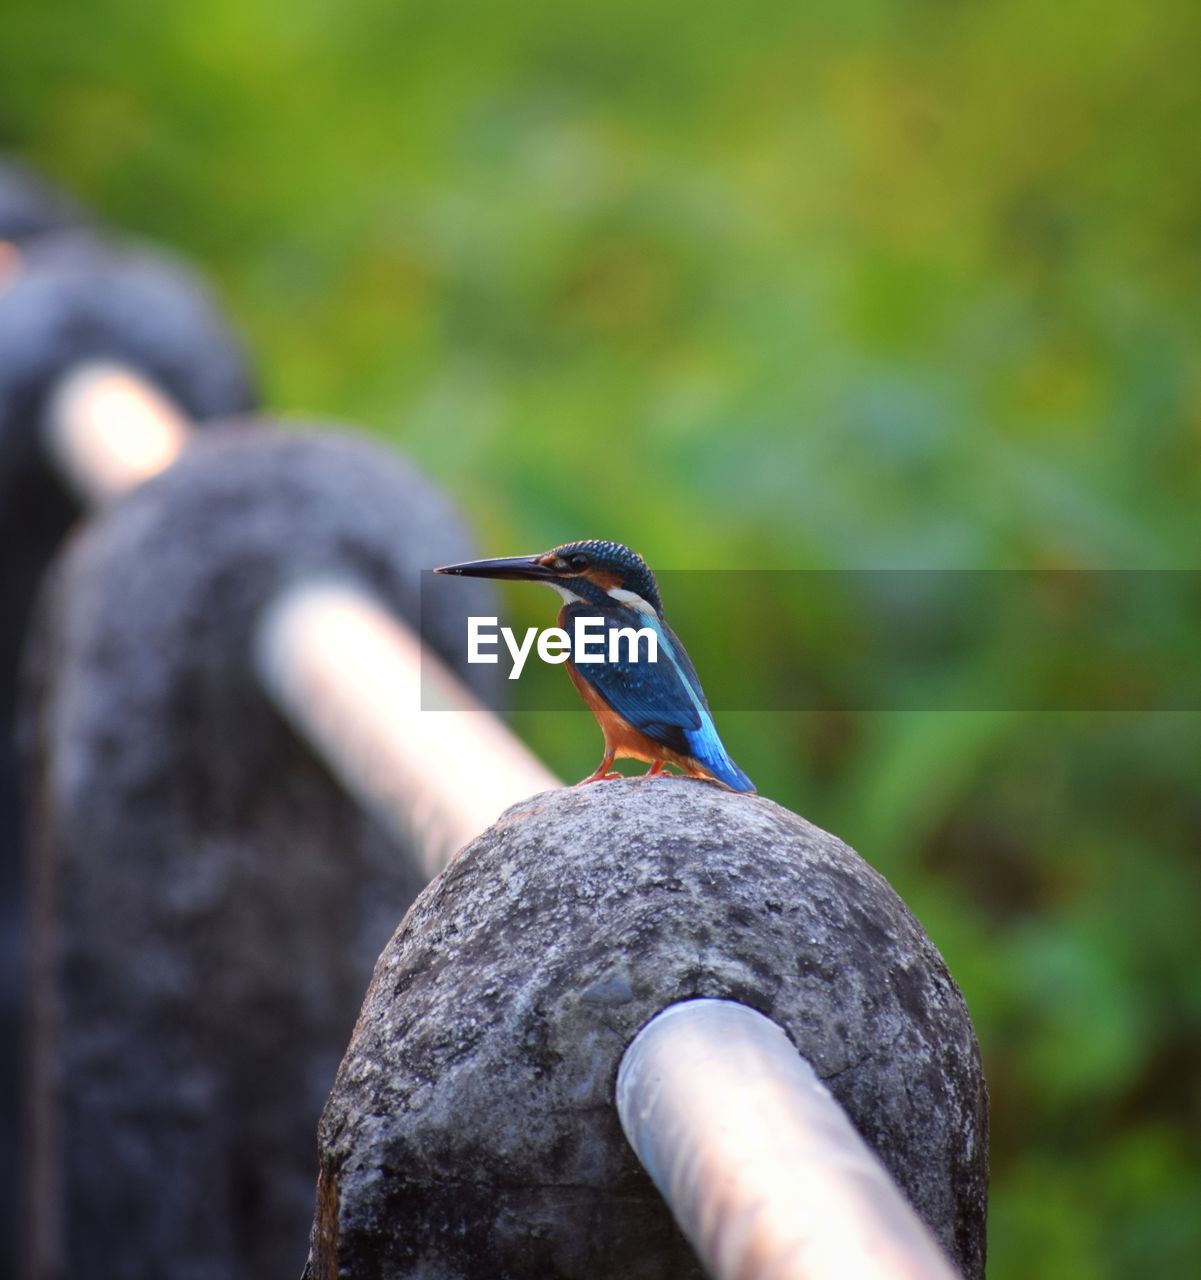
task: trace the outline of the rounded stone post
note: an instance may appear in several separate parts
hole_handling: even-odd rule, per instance
[[[366,440],[241,425],[195,438],[177,464],[99,515],[60,561],[35,639],[33,834],[38,903],[33,924],[37,995],[34,1275],[255,1278],[296,1273],[303,1262],[313,1194],[315,1127],[376,955],[422,881],[397,844],[357,807],[309,748],[285,726],[257,682],[252,640],[261,615],[278,593],[310,577],[356,584],[404,618],[416,616],[420,568],[476,551],[457,514],[427,479]],[[450,612],[424,621],[426,637],[459,638],[464,618]],[[492,669],[472,667],[460,673],[478,689]],[[486,590],[462,605],[496,611]]]
[[[623,1135],[614,1103],[615,1075],[630,1040],[661,1008],[694,997],[737,1000],[774,1020],[813,1067],[968,1280],[984,1275],[988,1102],[975,1038],[963,998],[921,927],[884,880],[843,843],[765,798],[744,796],[695,780],[658,777],[546,793],[514,808],[463,852],[419,897],[382,955],[320,1126],[320,1173],[309,1274],[314,1280],[487,1278],[660,1280],[701,1275],[698,1264]]]
[[[42,433],[46,409],[63,377],[82,362],[99,357],[124,360],[198,419],[246,411],[254,401],[240,341],[220,316],[207,290],[177,261],[140,249],[109,245],[83,233],[36,234],[71,223],[74,215],[29,175],[0,166],[0,240],[30,238],[14,247],[0,244],[0,1205],[0,1267],[13,1252],[4,1239],[26,1215],[16,1171],[20,1124],[14,1107],[23,1052],[26,884],[15,728],[18,672],[34,602],[47,566],[81,509],[47,456]]]

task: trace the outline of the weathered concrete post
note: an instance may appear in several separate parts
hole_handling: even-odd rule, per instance
[[[320,1125],[320,1176],[309,1271],[312,1280],[558,1278],[653,1280],[700,1275],[699,1265],[621,1132],[613,1097],[619,1062],[638,1030],[665,1006],[700,996],[736,1000],[772,1018],[814,1068],[968,1280],[984,1275],[988,1101],[975,1039],[964,1001],[928,937],[885,881],[843,843],[762,797],[739,796],[704,782],[660,777],[549,792],[514,808],[463,852],[419,897],[383,953]]]
[[[241,426],[196,439],[173,467],[99,515],[61,561],[37,636],[35,775],[38,909],[34,923],[38,994],[35,1276],[266,1277],[299,1269],[312,1207],[315,1125],[378,950],[424,878],[279,718],[258,682],[252,640],[264,609],[286,588],[310,578],[348,582],[413,619],[422,567],[476,550],[449,503],[419,474],[365,440]],[[436,643],[462,633],[461,615],[425,618],[424,633]],[[485,591],[462,604],[483,612],[496,611]],[[461,672],[478,691],[490,668]]]
[[[240,342],[221,318],[207,290],[177,261],[138,249],[106,245],[91,236],[61,231],[77,219],[70,207],[27,174],[0,165],[0,323],[0,1206],[0,1267],[12,1256],[11,1236],[25,1212],[16,1154],[22,1141],[16,1111],[24,1024],[25,885],[15,730],[17,675],[29,618],[44,571],[81,508],[45,454],[42,433],[45,410],[63,376],[81,362],[97,357],[121,358],[171,394],[198,420],[248,410],[254,399]]]

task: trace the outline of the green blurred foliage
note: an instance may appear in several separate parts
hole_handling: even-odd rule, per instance
[[[290,412],[362,422],[401,445],[461,498],[491,553],[530,551],[576,535],[620,538],[662,567],[1196,567],[1201,489],[1201,75],[1201,9],[1191,0],[1156,3],[890,0],[708,6],[661,0],[585,5],[206,0],[179,6],[139,0],[6,0],[0,15],[0,142],[61,180],[112,224],[179,249],[207,270],[259,353],[270,404]],[[830,714],[724,715],[722,734],[763,791],[846,837],[894,881],[942,949],[973,1007],[993,1095],[992,1275],[998,1280],[1201,1275],[1201,759],[1198,715]],[[567,777],[592,768],[599,737],[584,711],[524,715],[520,730]],[[510,597],[520,623],[547,622],[548,603],[528,589]],[[1197,649],[1197,637],[1165,629],[1162,645]],[[763,602],[778,620],[799,602]],[[717,612],[715,628],[755,624]]]

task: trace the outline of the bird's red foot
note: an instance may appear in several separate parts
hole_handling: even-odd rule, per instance
[[[650,769],[643,776],[647,778],[661,776],[671,776],[664,773],[665,763],[661,760],[657,760],[652,764]]]
[[[597,766],[597,772],[588,774],[587,778],[581,778],[576,784],[577,788],[587,786],[589,782],[606,782],[611,778],[620,778],[626,775],[621,773],[609,773],[609,767],[613,762],[612,755],[607,755]]]

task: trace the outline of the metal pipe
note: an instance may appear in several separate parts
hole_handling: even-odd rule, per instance
[[[619,1068],[615,1099],[625,1134],[711,1275],[718,1280],[955,1280],[956,1270],[811,1067],[773,1021],[737,1002],[702,999],[669,1006],[649,1022],[628,1046]]]
[[[164,394],[133,371],[113,362],[83,362],[60,380],[50,398],[45,421],[45,443],[59,468],[85,502],[98,505],[107,502],[169,466],[181,453],[190,430],[186,417]]]
[[[256,633],[254,658],[264,686],[286,718],[322,752],[329,766],[353,795],[385,819],[396,833],[413,840],[425,874],[432,878],[456,851],[485,829],[511,804],[562,783],[429,651],[406,625],[368,595],[350,584],[324,581],[301,584],[265,605]],[[49,400],[44,437],[49,454],[86,503],[106,503],[170,465],[186,446],[191,424],[173,403],[135,371],[110,362],[88,362],[66,374]]]
[[[317,747],[350,792],[417,848],[426,875],[431,879],[457,850],[473,839],[513,803],[562,784],[397,618],[361,591],[341,583],[314,581],[289,589],[267,607],[256,631],[256,661],[261,680],[287,718]]]

